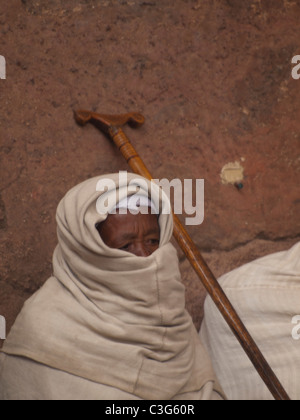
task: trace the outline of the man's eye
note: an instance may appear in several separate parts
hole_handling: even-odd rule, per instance
[[[128,250],[130,246],[130,244],[127,244],[125,245],[118,249],[123,250]]]
[[[157,239],[150,239],[148,242],[149,244],[154,245],[159,245],[159,240]]]

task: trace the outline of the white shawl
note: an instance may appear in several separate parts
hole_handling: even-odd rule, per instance
[[[108,248],[101,239],[95,225],[108,216],[99,214],[96,205],[104,194],[106,199],[114,190],[106,192],[96,190],[103,177],[87,181],[72,189],[60,203],[57,213],[58,235],[59,243],[55,251],[53,260],[54,274],[37,293],[27,301],[13,328],[3,348],[5,354],[23,356],[46,365],[86,379],[120,389],[144,399],[169,399],[179,394],[200,390],[207,382],[215,382],[215,388],[219,389],[209,358],[201,344],[193,323],[185,308],[185,291],[181,281],[177,254],[170,242],[173,230],[173,219],[171,214],[160,216],[161,239],[160,248],[148,258],[137,257],[126,252]],[[148,194],[145,188],[151,184],[143,178],[127,174],[129,183],[135,178],[139,193]],[[117,175],[105,176],[117,184],[118,200],[128,193]],[[164,204],[164,197],[160,201],[160,209]]]
[[[300,241],[290,250],[269,255],[245,265],[223,276],[220,280],[221,285],[263,354],[292,400],[300,400],[300,343],[298,333],[300,329],[299,325],[300,315]],[[210,298],[206,299],[205,306],[205,315],[201,330],[200,337],[212,357],[213,365],[221,385],[229,400],[273,400],[272,395],[258,374],[235,337],[223,319],[219,314]]]

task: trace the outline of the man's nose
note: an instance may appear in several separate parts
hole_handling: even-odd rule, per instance
[[[139,257],[147,257],[151,255],[151,252],[145,247],[143,243],[137,243],[133,245],[135,246],[134,247],[133,251],[134,255],[138,256]]]

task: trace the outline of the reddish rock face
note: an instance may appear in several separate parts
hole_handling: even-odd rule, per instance
[[[51,274],[51,260],[56,241],[55,212],[58,202],[72,186],[92,176],[128,169],[127,165],[106,138],[91,126],[80,128],[73,120],[73,109],[85,108],[104,113],[142,112],[146,118],[146,125],[138,130],[125,129],[155,178],[205,179],[205,222],[200,226],[187,228],[217,276],[257,257],[286,248],[299,240],[300,230],[299,206],[300,134],[300,81],[292,78],[292,58],[299,53],[299,29],[300,7],[297,2],[276,0],[242,2],[238,0],[196,1],[192,0],[134,1],[85,1],[71,0],[44,2],[32,0],[11,0],[0,5],[1,54],[6,60],[6,80],[0,80],[1,101],[0,182],[0,314],[6,317],[8,330],[24,302]],[[180,252],[184,282],[187,286],[187,305],[197,325],[201,322],[203,300],[205,293]],[[221,173],[224,166],[235,161],[243,168],[243,188],[222,181]]]

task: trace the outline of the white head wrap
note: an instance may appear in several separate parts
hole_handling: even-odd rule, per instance
[[[94,227],[105,220],[110,212],[123,198],[142,193],[148,204],[151,182],[132,174],[127,174],[127,181],[116,174],[89,180],[73,188],[62,200],[57,211],[58,237],[59,242],[53,257],[53,276],[45,284],[26,304],[3,347],[5,353],[26,357],[48,366],[94,382],[118,388],[143,399],[171,399],[177,395],[200,390],[208,382],[215,383],[215,377],[208,357],[199,340],[198,334],[185,307],[185,289],[181,281],[177,251],[170,242],[173,231],[173,215],[160,212],[159,221],[161,233],[159,249],[147,258],[139,257],[124,251],[107,247]],[[158,192],[150,197],[161,210],[169,203]],[[101,181],[111,179],[111,188],[100,191]],[[106,211],[99,214],[96,202],[106,206]],[[138,188],[128,194],[128,186],[132,183]]]
[[[123,198],[110,212],[110,214],[115,214],[116,210],[120,210],[120,213],[127,213],[128,211],[134,214],[139,212],[149,214],[147,213],[154,214],[159,214],[159,211],[151,199],[141,194],[135,194],[134,196]]]

